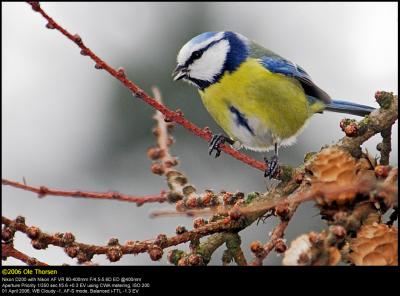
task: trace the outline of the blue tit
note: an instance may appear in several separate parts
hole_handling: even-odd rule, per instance
[[[267,163],[267,168],[265,175],[271,177],[276,174],[278,166],[278,146],[293,144],[297,135],[302,131],[308,120],[314,113],[321,113],[325,110],[345,113],[362,116],[369,114],[374,108],[346,101],[332,100],[328,94],[316,85],[304,69],[296,64],[259,45],[253,41],[238,33],[227,31],[220,32],[206,32],[195,37],[185,44],[180,50],[177,57],[177,66],[173,73],[174,80],[182,79],[195,86],[198,90],[203,103],[207,110],[218,124],[229,136],[215,135],[209,145],[209,154],[216,150],[216,157],[220,155],[219,145],[223,143],[236,144],[255,151],[267,151],[274,148],[274,156]]]

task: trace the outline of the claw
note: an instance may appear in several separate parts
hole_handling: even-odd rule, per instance
[[[271,160],[269,160],[266,158],[264,158],[265,163],[266,161],[267,167],[267,168],[264,173],[264,177],[269,177],[269,179],[272,179],[273,175],[274,177],[278,171],[279,166],[278,163],[278,157],[277,155],[273,155],[271,158]]]
[[[209,155],[212,155],[212,153],[214,150],[216,151],[215,158],[219,157],[221,153],[220,145],[225,143],[226,142],[230,143],[228,144],[233,144],[234,142],[234,141],[227,137],[223,135],[219,134],[214,134],[209,144]]]

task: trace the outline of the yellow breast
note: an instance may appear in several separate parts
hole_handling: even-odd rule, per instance
[[[264,150],[276,142],[280,142],[293,136],[298,132],[312,114],[302,87],[297,80],[283,75],[270,72],[256,60],[249,58],[233,73],[225,72],[220,81],[210,86],[203,91],[199,91],[204,105],[213,118],[226,132],[232,138],[241,142],[246,146],[257,150]],[[248,121],[253,133],[238,125],[230,109],[231,105],[240,111]]]

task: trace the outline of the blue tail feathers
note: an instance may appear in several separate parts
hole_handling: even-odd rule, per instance
[[[349,114],[360,116],[364,116],[369,114],[370,113],[375,110],[375,108],[364,105],[359,104],[345,101],[337,100],[332,100],[325,108],[325,110],[335,112],[337,112]]]

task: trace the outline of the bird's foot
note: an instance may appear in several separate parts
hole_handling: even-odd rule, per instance
[[[226,142],[232,145],[232,144],[236,143],[233,140],[223,135],[219,134],[214,134],[209,144],[209,155],[211,155],[214,150],[216,151],[215,158],[219,157],[221,153],[220,145],[225,143]]]
[[[264,177],[269,177],[269,179],[273,178],[278,172],[279,170],[278,157],[277,155],[273,155],[269,161],[267,158],[264,158],[265,164],[266,162],[267,167],[264,173]]]

